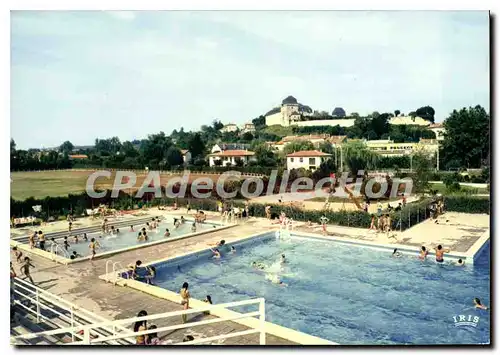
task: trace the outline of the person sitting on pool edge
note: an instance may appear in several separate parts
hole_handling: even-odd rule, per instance
[[[449,253],[451,249],[447,248],[445,249],[441,246],[443,245],[438,245],[437,248],[434,248],[435,252],[436,260],[436,262],[441,263],[445,262],[444,261],[444,253]]]
[[[482,304],[479,298],[478,299],[477,297],[473,299],[473,302],[475,306],[475,308],[485,310],[489,309],[488,308],[488,307]]]
[[[131,264],[128,266],[129,272],[129,277],[133,278],[134,279],[138,277],[137,272],[138,268],[142,265],[142,261],[140,260],[138,260],[134,263],[136,264]]]
[[[398,248],[395,248],[391,256],[394,257],[400,257],[403,255],[396,249]]]

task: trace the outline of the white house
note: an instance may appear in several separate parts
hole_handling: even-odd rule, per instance
[[[307,170],[315,170],[319,167],[322,162],[331,157],[331,154],[324,153],[320,151],[313,150],[311,151],[300,151],[289,154],[286,156],[287,160],[287,170],[303,168]]]
[[[255,127],[253,123],[245,123],[242,127],[240,133],[243,134],[248,132],[250,133],[254,133],[256,131]]]
[[[231,132],[235,132],[238,131],[238,128],[236,124],[233,124],[232,123],[224,125],[224,127],[220,129],[220,132],[225,133]]]
[[[222,161],[222,164],[218,166],[237,166],[236,161],[240,158],[244,163],[245,166],[250,160],[255,160],[255,153],[251,151],[245,150],[226,150],[210,154],[208,155],[209,159],[209,167],[217,166],[215,163],[216,160]]]
[[[435,133],[437,141],[443,141],[444,139],[444,135],[446,131],[443,124],[441,123],[436,123],[428,126],[429,130],[433,131]]]
[[[288,126],[292,125],[300,120],[302,116],[312,116],[312,111],[309,107],[300,105],[297,100],[297,99],[292,96],[289,96],[283,100],[281,106],[273,109],[265,115],[266,123],[267,126],[275,125]]]
[[[216,144],[211,148],[211,153],[215,153],[220,152],[227,150],[247,150],[250,148],[250,144],[232,143],[225,143],[221,142]]]
[[[391,117],[389,120],[389,124],[394,125],[412,125],[425,126],[429,126],[430,122],[429,121],[417,116],[418,117],[404,116],[399,116],[397,117]]]
[[[181,152],[183,159],[184,164],[189,164],[189,163],[191,160],[191,153],[187,150],[181,150]]]

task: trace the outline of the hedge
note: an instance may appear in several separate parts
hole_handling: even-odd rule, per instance
[[[447,211],[460,212],[468,213],[489,214],[491,206],[490,205],[490,199],[487,197],[461,196],[445,196],[445,207]]]

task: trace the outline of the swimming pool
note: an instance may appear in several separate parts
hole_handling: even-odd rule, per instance
[[[472,300],[476,296],[488,305],[490,301],[489,246],[480,256],[477,264],[459,268],[446,263],[442,265],[436,264],[431,258],[425,262],[421,262],[412,255],[406,255],[401,258],[390,258],[390,251],[373,249],[325,240],[292,236],[289,241],[279,241],[271,233],[234,244],[238,251],[233,255],[224,248],[221,260],[210,259],[211,251],[206,251],[156,264],[157,272],[156,285],[171,291],[178,292],[183,282],[189,282],[192,298],[201,299],[210,294],[214,303],[222,303],[258,297],[266,298],[266,320],[273,323],[342,344],[384,345],[399,344],[477,344],[490,342],[490,312],[473,309]],[[281,287],[266,280],[266,274],[251,267],[252,261],[261,261],[267,264],[274,264],[270,270],[279,270],[278,258],[283,252],[289,261],[281,274],[281,279],[289,286]],[[477,327],[466,326],[456,327],[454,318],[460,315],[480,316]]]
[[[73,236],[68,238],[69,246],[66,253],[58,251],[57,255],[68,258],[75,251],[81,257],[86,257],[90,255],[89,243],[91,238],[95,238],[101,246],[97,250],[97,255],[105,253],[133,247],[149,245],[161,241],[166,241],[194,233],[191,228],[194,220],[187,220],[176,229],[173,223],[174,217],[165,217],[160,223],[156,230],[147,230],[148,241],[137,241],[138,232],[144,227],[148,227],[144,224],[133,225],[134,231],[131,231],[130,226],[119,228],[120,232],[117,234],[111,235],[100,233],[87,233],[88,241],[84,241],[80,233],[76,244]],[[196,224],[196,233],[211,231],[221,226],[210,222]],[[59,245],[63,246],[63,238],[57,238],[56,241]],[[50,251],[51,242],[47,241],[45,250]],[[164,236],[165,230],[169,228],[170,234],[169,238]]]

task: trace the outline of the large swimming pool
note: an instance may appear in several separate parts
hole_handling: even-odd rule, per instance
[[[478,264],[460,268],[447,263],[440,265],[430,259],[424,262],[417,260],[415,256],[406,255],[401,258],[391,258],[391,252],[318,239],[294,237],[287,241],[278,241],[272,233],[241,243],[236,243],[237,253],[232,255],[224,248],[221,260],[211,259],[211,252],[207,251],[156,265],[157,271],[156,285],[178,293],[183,282],[189,282],[192,298],[203,299],[210,294],[214,303],[222,303],[263,296],[266,301],[266,320],[280,325],[343,344],[477,344],[490,342],[490,312],[473,309],[472,299],[478,296],[487,306],[490,302],[489,247],[481,254]],[[266,274],[251,267],[252,261],[259,261],[271,266],[271,272],[281,272],[281,278],[288,286],[279,286],[266,279]],[[466,326],[456,327],[453,316],[480,316],[477,327]],[[282,271],[276,262],[283,252],[288,262]]]
[[[68,238],[69,246],[66,253],[58,250],[57,255],[64,257],[69,257],[75,250],[82,258],[90,255],[89,243],[91,238],[95,238],[101,246],[97,250],[97,255],[102,253],[114,251],[135,246],[146,245],[163,240],[172,239],[193,233],[192,228],[193,220],[187,220],[176,229],[174,225],[174,217],[167,217],[161,221],[157,229],[153,230],[147,230],[148,241],[137,241],[138,232],[144,227],[148,227],[144,224],[134,225],[132,232],[130,226],[119,228],[120,233],[111,235],[100,233],[102,232],[87,234],[88,241],[84,241],[81,233],[76,243],[73,236]],[[196,233],[201,232],[206,232],[221,226],[211,223],[196,224]],[[59,245],[63,246],[63,238],[59,238],[55,240]],[[165,230],[169,228],[170,234],[169,238],[164,236]],[[47,241],[46,249],[50,251],[51,242]]]

